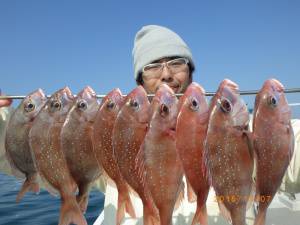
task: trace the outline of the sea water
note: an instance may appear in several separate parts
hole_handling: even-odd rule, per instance
[[[38,194],[27,192],[22,200],[18,203],[16,203],[16,197],[22,185],[22,181],[10,176],[0,173],[0,225],[57,225],[59,220],[60,200],[58,196],[50,195],[47,191],[43,190]],[[104,195],[100,192],[96,190],[92,190],[90,193],[89,203],[85,217],[89,225],[92,225],[103,209],[104,201]]]

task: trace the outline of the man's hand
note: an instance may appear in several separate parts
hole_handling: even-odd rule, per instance
[[[12,103],[12,99],[0,99],[0,109],[1,107],[10,106]],[[0,89],[0,91],[0,97],[2,94]]]
[[[10,106],[12,102],[12,100],[10,99],[1,99],[0,102],[0,109],[1,107]]]

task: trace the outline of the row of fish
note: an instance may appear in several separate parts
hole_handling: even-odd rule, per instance
[[[206,99],[205,90],[198,84],[192,82],[182,97],[178,100],[171,88],[165,84],[161,85],[150,104],[146,93],[142,86],[137,87],[124,98],[119,89],[111,90],[99,105],[95,92],[89,87],[85,87],[75,98],[67,87],[55,92],[48,100],[41,89],[28,95],[14,112],[9,122],[6,133],[6,152],[16,176],[27,177],[17,197],[18,202],[27,191],[39,192],[37,179],[39,174],[50,193],[59,193],[62,201],[59,224],[86,224],[83,214],[87,208],[90,185],[103,174],[115,182],[118,192],[118,205],[116,224],[121,224],[126,212],[135,218],[135,211],[128,194],[133,190],[143,202],[143,220],[145,225],[172,225],[172,215],[174,210],[180,203],[184,195],[183,174],[187,179],[189,201],[196,195],[197,201],[197,208],[192,224],[207,224],[206,200],[211,185],[215,190],[221,212],[233,225],[244,225],[247,208],[251,206],[254,200],[268,197],[268,201],[258,201],[259,207],[255,225],[265,225],[266,212],[280,184],[290,160],[293,149],[293,131],[290,123],[291,112],[284,94],[284,89],[281,83],[274,79],[267,80],[256,97],[252,129],[250,129],[248,109],[239,94],[238,85],[226,78],[220,85],[209,105]],[[254,172],[254,162],[258,166]]]

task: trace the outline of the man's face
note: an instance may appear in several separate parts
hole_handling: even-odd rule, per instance
[[[154,62],[145,66],[142,75],[143,82],[143,86],[147,93],[155,93],[160,85],[163,83],[165,83],[172,88],[175,93],[183,93],[191,82],[191,78],[190,74],[189,67],[184,59],[180,58],[164,58]],[[165,63],[163,64],[157,64],[155,63]]]

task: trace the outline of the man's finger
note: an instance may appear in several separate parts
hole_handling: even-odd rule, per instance
[[[0,107],[10,106],[12,102],[12,99],[1,99],[0,102]]]

